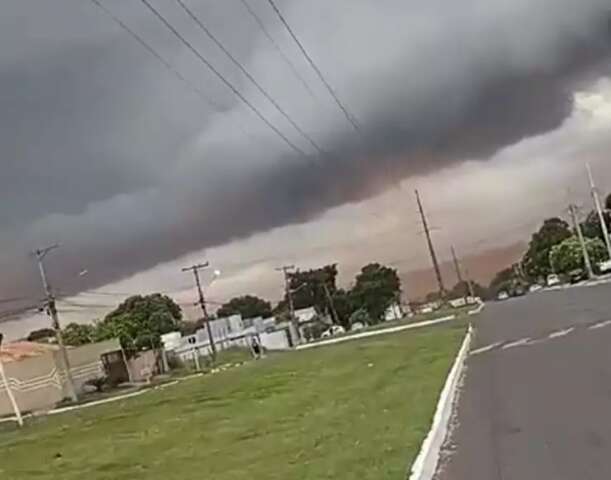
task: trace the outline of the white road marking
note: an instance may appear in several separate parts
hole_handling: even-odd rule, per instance
[[[489,345],[472,351],[471,350],[470,355],[477,355],[494,349],[502,344],[502,342],[496,342],[494,343]]]
[[[549,340],[550,339],[557,338],[567,335],[576,329],[573,327],[567,329],[554,332],[548,335]]]
[[[531,341],[531,337],[527,337],[504,345],[501,350],[505,350],[507,349],[525,345],[529,343]]]
[[[589,330],[593,330],[602,328],[606,326],[611,325],[611,320],[607,320],[588,327]]]

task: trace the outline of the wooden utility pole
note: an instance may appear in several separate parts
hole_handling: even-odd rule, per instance
[[[430,234],[430,231],[418,190],[415,190],[415,193],[419,211],[424,230],[425,235],[437,281],[440,295],[442,301],[446,298],[446,291],[437,258]]]
[[[45,248],[36,250],[33,252],[36,257],[43,286],[46,298],[46,305],[47,311],[52,321],[52,327],[55,333],[56,340],[59,348],[61,358],[63,363],[62,368],[64,370],[69,397],[73,402],[77,402],[78,398],[70,366],[69,358],[64,343],[56,305],[56,301],[51,288],[48,282],[44,266],[44,259],[49,252],[60,246],[56,244]]]
[[[199,298],[197,302],[200,306],[203,314],[204,322],[205,323],[208,336],[212,360],[216,360],[217,351],[210,324],[210,320],[207,309],[204,295],[199,276],[199,270],[207,268],[209,265],[209,261],[202,264],[198,264],[188,267],[182,268],[182,272],[192,272],[194,276]]]

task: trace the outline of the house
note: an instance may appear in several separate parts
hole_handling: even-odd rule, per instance
[[[315,307],[310,307],[306,308],[300,309],[294,311],[295,318],[296,318],[299,325],[310,323],[318,318],[318,314]]]
[[[277,326],[274,317],[265,319],[261,317],[242,319],[241,315],[237,314],[229,317],[210,320],[210,328],[216,350],[221,351],[233,347],[249,348],[254,336],[258,342],[266,348],[279,350],[289,348],[290,344],[286,330]],[[210,339],[206,325],[198,330],[194,334],[178,338],[175,333],[164,336],[164,347],[166,351],[172,351],[183,361],[191,361],[197,356],[206,356],[211,354]]]
[[[384,320],[387,321],[399,320],[404,317],[404,313],[401,305],[397,303],[392,303],[386,310],[384,314]]]
[[[62,359],[57,345],[43,344],[21,341],[1,345],[0,356],[3,363],[8,383],[22,411],[37,411],[51,409],[69,395]],[[121,347],[118,339],[112,339],[107,341],[66,349],[76,392],[82,392],[87,381],[107,374],[105,358],[118,352],[121,360]],[[0,379],[0,416],[12,413],[12,407],[6,395],[2,394],[6,386]]]

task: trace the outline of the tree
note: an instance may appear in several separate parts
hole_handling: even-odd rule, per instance
[[[428,303],[432,303],[437,302],[441,300],[441,295],[439,291],[434,291],[426,294],[425,298],[425,302]]]
[[[488,289],[490,295],[495,296],[502,291],[510,291],[513,287],[516,280],[515,268],[513,266],[502,270],[497,273],[491,282]]]
[[[606,198],[605,207],[607,210],[611,210],[611,194],[609,194]]]
[[[553,247],[572,235],[569,225],[563,220],[559,218],[551,218],[544,221],[543,226],[532,237],[527,251],[522,261],[522,264],[526,273],[530,278],[537,279],[549,275],[553,271],[550,261],[550,252]]]
[[[333,305],[338,318],[337,320],[344,328],[349,329],[351,328],[351,316],[358,308],[357,300],[353,292],[342,289],[338,289],[332,297]]]
[[[159,294],[153,294],[146,296],[137,295],[128,298],[112,312],[107,315],[97,326],[95,335],[96,341],[111,338],[119,338],[124,349],[130,355],[143,348],[158,348],[161,344],[160,336],[164,334],[181,329],[182,313],[180,307],[169,297]]]
[[[463,282],[458,282],[452,289],[449,293],[449,298],[459,298],[464,297],[470,294],[470,289],[467,281],[461,281]],[[488,298],[488,290],[477,282],[471,282],[471,288],[475,296],[484,299]]]
[[[400,299],[401,288],[401,284],[396,270],[376,263],[372,263],[362,268],[361,272],[357,275],[355,285],[352,291],[355,301],[359,305],[367,311],[372,323],[377,323],[383,320],[384,314],[389,306]]]
[[[85,324],[69,323],[66,327],[62,329],[62,337],[65,344],[72,346],[79,346],[92,343],[96,340],[96,326],[89,324]]]
[[[258,297],[250,295],[246,295],[231,299],[230,301],[224,304],[218,309],[216,313],[219,318],[227,317],[232,315],[239,314],[244,318],[250,318],[261,317],[266,318],[271,316],[271,304],[268,302]]]
[[[372,324],[371,319],[367,310],[361,308],[353,312],[349,319],[351,327],[356,323],[360,323],[364,325]]]
[[[584,236],[588,238],[599,238],[604,241],[604,236],[603,231],[601,227],[600,220],[597,212],[593,209],[588,215],[585,221],[581,225]],[[611,231],[611,212],[603,211],[603,217],[605,220],[606,225],[609,231]]]
[[[578,238],[574,236],[565,240],[559,244],[553,247],[550,255],[557,272],[565,274],[577,269],[585,270],[585,264],[580,243]],[[606,258],[606,247],[602,240],[598,238],[585,238],[586,248],[593,266],[602,261]]]
[[[332,296],[337,292],[336,281],[338,272],[336,263],[321,268],[304,271],[297,271],[289,274],[289,285],[293,293],[294,308],[299,309],[314,306],[319,314],[329,313],[329,300],[328,296]]]
[[[55,339],[55,331],[50,328],[44,328],[42,329],[35,330],[29,333],[27,337],[27,341],[34,342],[46,342],[51,339]]]

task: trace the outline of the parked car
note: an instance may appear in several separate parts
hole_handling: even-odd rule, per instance
[[[611,260],[607,260],[599,263],[598,266],[600,273],[603,274],[611,273]]]
[[[516,285],[513,290],[512,295],[515,297],[520,296],[524,296],[526,293],[524,286],[520,285]]]
[[[543,287],[541,285],[537,284],[534,284],[529,287],[529,291],[530,293],[534,293],[539,291],[542,290]]]
[[[587,279],[587,276],[585,272],[581,269],[576,269],[568,273],[569,279],[571,284],[575,284],[585,280]]]
[[[351,327],[351,331],[357,331],[361,330],[365,328],[365,326],[363,323],[359,322],[355,322]]]
[[[551,274],[547,276],[547,280],[546,282],[548,287],[550,287],[558,285],[561,283],[559,276],[556,274]]]
[[[321,338],[328,338],[336,335],[345,333],[345,329],[341,326],[337,325],[333,325],[326,330],[322,333]]]
[[[505,291],[500,291],[497,296],[497,300],[501,301],[509,298],[509,294]]]

